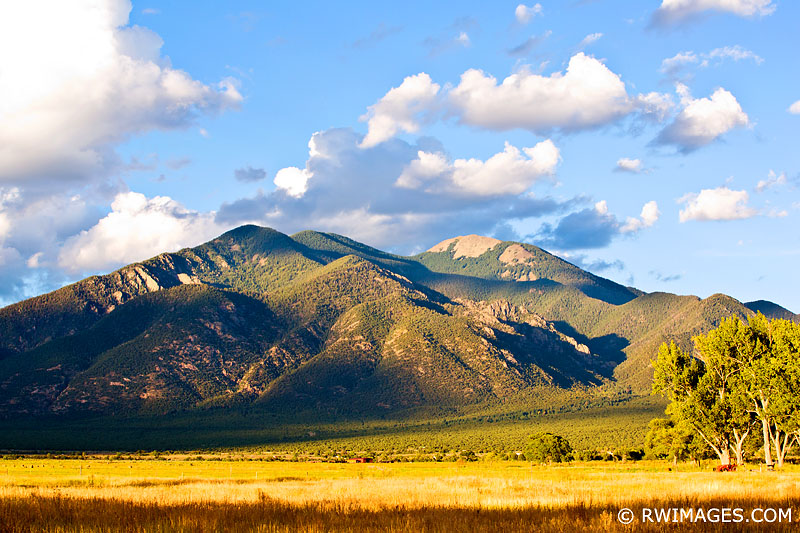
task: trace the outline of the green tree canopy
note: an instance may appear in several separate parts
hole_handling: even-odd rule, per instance
[[[738,369],[723,358],[717,357],[713,354],[702,360],[684,352],[674,343],[661,345],[655,365],[653,392],[665,395],[671,400],[666,411],[674,420],[688,424],[716,453],[722,464],[730,464],[732,452],[738,461],[742,461],[742,446],[752,426],[752,417],[742,399],[742,385]],[[698,345],[698,336],[694,340]]]
[[[693,338],[694,355],[686,353],[673,343],[661,345],[656,362],[653,391],[667,396],[671,400],[667,410],[676,423],[688,424],[717,454],[722,464],[728,464],[732,453],[740,464],[743,459],[743,444],[755,422],[760,422],[763,435],[765,462],[772,465],[772,449],[780,467],[788,450],[800,434],[800,324],[780,319],[769,320],[759,313],[746,322],[737,317],[725,318],[716,329]],[[655,440],[653,449],[661,449]]]
[[[527,460],[540,463],[549,462],[566,462],[571,460],[571,455],[573,450],[569,442],[563,437],[549,433],[540,433],[532,437],[530,442],[525,449],[525,456]]]

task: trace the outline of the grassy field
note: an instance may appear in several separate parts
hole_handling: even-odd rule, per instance
[[[761,472],[757,469],[723,474],[711,472],[711,462],[699,467],[667,465],[661,462],[580,463],[546,466],[521,462],[423,463],[356,464],[264,461],[251,457],[204,459],[172,455],[168,459],[114,460],[101,458],[69,459],[20,458],[0,460],[0,531],[411,531],[635,531],[690,530],[733,531],[743,528],[765,531],[790,531],[793,527],[785,513],[780,522],[745,523],[754,508],[790,509],[800,515],[800,469],[791,466],[780,472]],[[672,524],[642,523],[643,508],[742,508],[742,523],[705,522]],[[618,522],[618,512],[625,507],[634,510],[634,523],[629,527]]]

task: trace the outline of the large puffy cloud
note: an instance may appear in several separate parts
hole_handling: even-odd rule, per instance
[[[795,102],[789,107],[788,111],[793,114],[800,114],[800,100],[799,100]]]
[[[153,198],[134,192],[125,192],[117,195],[111,205],[111,212],[101,219],[93,226],[66,240],[58,258],[59,265],[66,270],[74,272],[95,271],[112,268],[128,263],[142,260],[166,251],[175,251],[184,247],[197,245],[218,235],[228,228],[215,223],[215,213],[200,213],[189,210],[169,197],[158,196]]]
[[[624,234],[634,234],[644,228],[652,226],[658,219],[660,215],[656,201],[650,201],[644,205],[639,218],[628,217],[624,225],[610,212],[605,201],[600,201],[592,208],[587,208],[567,215],[560,219],[556,225],[543,224],[538,234],[533,237],[538,245],[559,250],[589,249],[607,247],[615,237]]]
[[[414,76],[406,77],[400,86],[393,88],[375,104],[369,107],[368,111],[361,119],[368,122],[368,133],[361,143],[362,148],[372,147],[391,138],[400,131],[415,133],[419,128],[420,115],[429,111],[431,106],[435,101],[440,86],[433,82],[428,74],[421,73]]]
[[[547,132],[554,129],[569,131],[598,127],[614,121],[630,113],[635,107],[620,77],[598,60],[581,52],[571,58],[565,73],[557,72],[549,76],[544,76],[523,70],[507,77],[500,83],[493,77],[479,70],[471,69],[462,74],[459,85],[449,92],[449,102],[462,123],[494,130],[505,130],[519,128],[539,132]]]
[[[497,196],[523,193],[541,177],[553,174],[561,158],[559,150],[549,139],[521,150],[506,142],[504,152],[497,153],[485,161],[474,159],[458,159],[450,163],[444,154],[419,151],[417,157],[403,171],[395,184],[407,188],[416,188],[423,184],[435,188],[439,187],[459,193],[487,196]]]
[[[728,91],[720,87],[708,98],[693,99],[686,85],[678,84],[677,91],[681,98],[682,109],[673,122],[663,129],[656,140],[657,143],[674,145],[685,153],[709,144],[724,134],[738,127],[743,127],[749,125],[749,119],[734,96]]]
[[[90,227],[103,213],[95,205],[103,200],[110,191],[98,190],[85,190],[69,195],[44,195],[14,187],[0,187],[0,305],[53,288],[67,282],[68,278],[57,266],[57,255],[60,246],[66,238]]]
[[[332,129],[314,134],[309,144],[309,155],[304,168],[289,167],[278,172],[275,180],[283,185],[271,192],[259,192],[254,196],[222,205],[216,218],[219,225],[232,225],[250,222],[272,226],[286,233],[310,228],[341,233],[376,246],[390,247],[399,252],[419,251],[444,238],[465,233],[492,234],[508,221],[540,216],[571,208],[576,201],[559,202],[523,192],[542,175],[553,170],[558,162],[558,151],[549,140],[521,150],[511,146],[485,161],[471,160],[451,161],[439,141],[422,137],[414,145],[395,138],[371,147],[363,148],[362,137],[350,129]],[[493,191],[487,181],[492,178],[503,184],[502,190]],[[514,173],[513,177],[503,175],[507,171]],[[290,186],[302,182],[302,188]],[[289,176],[285,182],[277,177]]]
[[[547,76],[534,73],[524,68],[500,81],[480,70],[470,69],[463,73],[457,86],[443,90],[424,73],[406,78],[400,86],[392,89],[361,118],[368,122],[368,132],[362,144],[363,148],[374,146],[391,138],[400,131],[415,132],[423,122],[435,120],[438,110],[446,110],[445,115],[455,117],[463,124],[497,131],[525,129],[541,134],[547,134],[555,130],[569,132],[602,127],[636,112],[646,119],[663,120],[672,109],[672,101],[669,95],[653,92],[647,94],[629,95],[621,78],[600,61],[579,51],[571,58],[565,72],[556,72]]]
[[[768,15],[774,12],[776,7],[772,0],[662,0],[660,7],[654,12],[652,22],[657,25],[666,25],[680,23],[697,17],[709,12],[729,13],[743,17],[762,16]]]
[[[167,58],[160,56],[162,41],[158,35],[143,27],[127,25],[131,6],[129,0],[77,0],[70,2],[28,0],[24,2],[4,2],[0,8],[0,175],[0,181],[23,183],[42,181],[82,180],[107,174],[118,161],[112,147],[129,135],[155,129],[181,128],[189,125],[199,113],[213,112],[236,106],[242,100],[233,80],[224,80],[214,87],[199,82],[183,71],[171,67]]]
[[[313,173],[305,169],[300,169],[296,167],[287,167],[278,171],[273,181],[277,188],[285,191],[289,195],[295,197],[300,197],[304,195],[307,189],[309,179],[313,178]]]
[[[704,189],[699,193],[689,193],[678,200],[687,206],[679,212],[680,223],[692,220],[702,221],[747,219],[756,215],[757,211],[748,205],[749,196],[746,191],[732,190],[726,187],[719,187],[715,189]]]
[[[290,175],[302,174],[305,190],[300,194],[291,194],[290,188],[282,187],[222,205],[215,220],[223,226],[252,222],[272,226],[284,232],[291,232],[310,228],[341,233],[372,245],[403,253],[420,251],[447,237],[469,233],[515,238],[512,222],[534,223],[537,218],[565,214],[555,226],[545,224],[536,239],[540,244],[564,250],[603,247],[620,235],[632,235],[654,224],[660,215],[655,201],[645,204],[639,217],[630,217],[623,221],[610,213],[604,201],[591,208],[580,210],[587,200],[583,197],[560,201],[536,196],[528,189],[544,176],[554,171],[560,159],[559,151],[550,140],[520,149],[508,144],[504,150],[485,160],[452,160],[438,140],[422,137],[413,145],[395,137],[370,148],[361,148],[363,138],[349,129],[333,129],[314,134],[309,144],[309,156],[303,169],[290,167]]]
[[[53,263],[54,254],[64,239],[92,225],[102,214],[102,210],[96,204],[103,202],[115,189],[85,189],[73,195],[58,195],[38,194],[15,187],[9,188],[0,188],[0,222],[0,240],[1,245],[14,249],[19,256],[27,261],[36,254],[37,259],[30,262],[33,267],[44,267]]]

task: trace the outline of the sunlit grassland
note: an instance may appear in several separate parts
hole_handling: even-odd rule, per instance
[[[662,462],[613,463],[609,462],[543,466],[522,462],[428,463],[389,463],[359,464],[222,460],[211,461],[172,457],[168,460],[38,459],[26,458],[0,461],[0,531],[104,531],[127,530],[179,531],[443,531],[626,530],[615,518],[620,507],[739,507],[750,509],[757,506],[791,508],[800,514],[800,469],[791,466],[780,472],[745,471],[723,474],[710,472],[711,463],[699,468],[679,465],[677,469]],[[764,524],[764,531],[790,530],[791,524]],[[719,531],[731,530],[731,524],[717,524]]]

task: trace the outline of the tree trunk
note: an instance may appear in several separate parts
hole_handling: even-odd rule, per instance
[[[744,464],[743,457],[743,445],[746,438],[749,433],[749,429],[745,431],[742,435],[739,435],[738,430],[734,429],[734,442],[731,447],[731,451],[733,451],[736,459],[736,464],[740,465]]]
[[[735,457],[735,462],[737,465],[741,465],[744,463],[743,456],[743,452],[742,447],[743,441],[739,441],[735,446],[733,450]]]
[[[764,443],[764,448],[765,462],[767,466],[771,466],[773,464],[771,454],[771,434],[768,422],[762,418],[761,420],[762,424]]]
[[[718,455],[720,459],[720,464],[723,465],[729,465],[731,464],[730,459],[730,450],[726,448],[719,451],[718,450]]]
[[[791,447],[794,441],[790,439],[790,433],[783,433],[783,439],[781,439],[781,431],[776,429],[775,437],[773,440],[775,448],[777,465],[780,469],[783,466],[785,457],[788,451]]]

